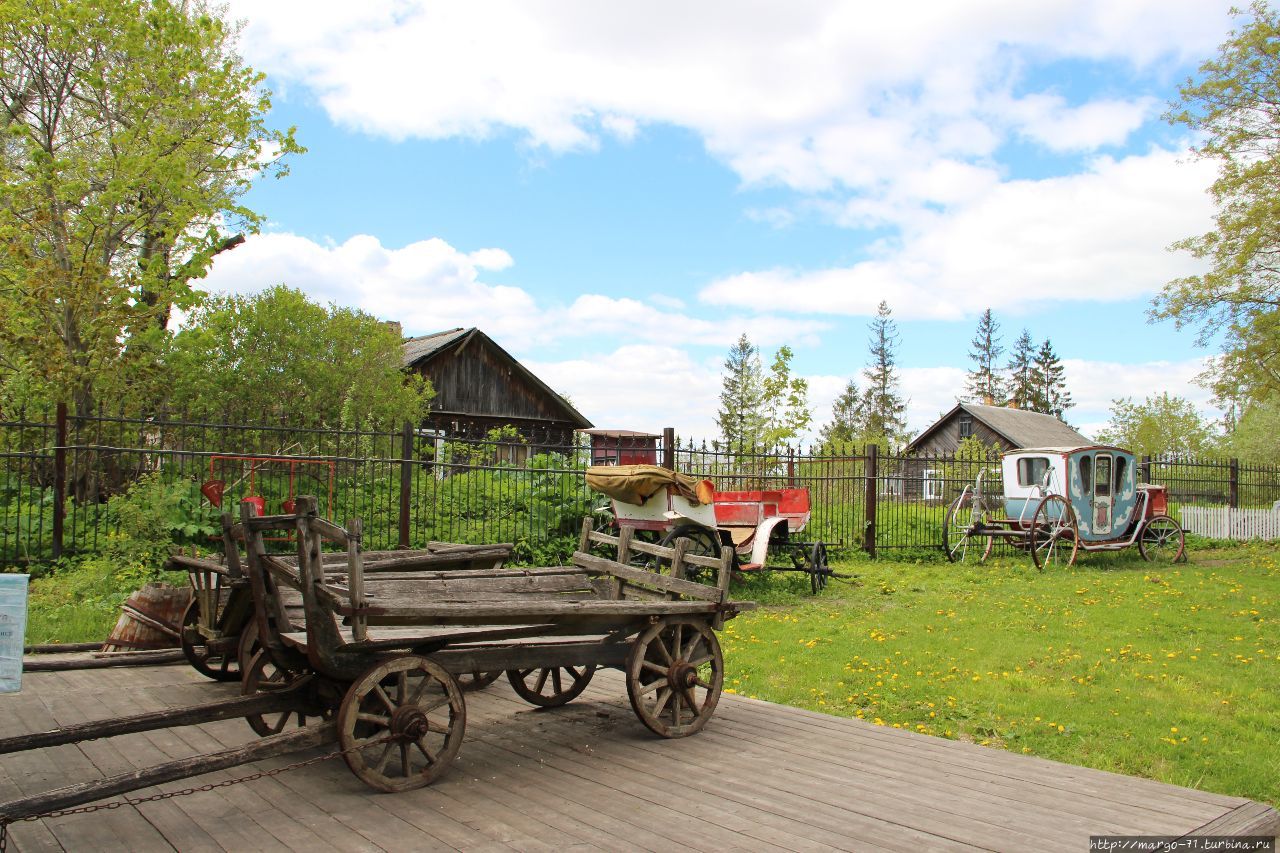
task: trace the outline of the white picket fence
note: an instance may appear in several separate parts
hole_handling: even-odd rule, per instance
[[[1271,510],[1259,509],[1235,509],[1227,507],[1180,507],[1181,523],[1186,532],[1215,539],[1246,540],[1280,540],[1280,500]]]

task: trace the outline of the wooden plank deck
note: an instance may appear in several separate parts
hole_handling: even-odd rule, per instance
[[[650,735],[632,715],[620,673],[602,672],[578,701],[560,709],[534,711],[502,682],[468,698],[468,729],[461,755],[449,774],[433,787],[392,796],[367,790],[337,759],[250,782],[142,805],[13,825],[10,849],[158,851],[289,850],[646,851],[695,850],[1083,850],[1092,834],[1276,833],[1280,828],[1276,810],[1246,800],[1110,774],[727,695],[706,731],[674,742]],[[26,674],[21,694],[0,695],[0,737],[204,700],[236,693],[234,685],[214,685],[184,666]],[[241,720],[231,720],[0,757],[0,800],[249,741],[253,734]],[[290,763],[288,757],[164,786],[164,791],[195,787]]]

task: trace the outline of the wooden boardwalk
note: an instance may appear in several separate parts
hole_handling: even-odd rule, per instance
[[[157,802],[13,826],[10,849],[155,851],[348,850],[609,850],[1086,850],[1091,834],[1276,833],[1280,820],[1273,809],[1245,800],[1096,771],[727,695],[705,732],[684,740],[661,740],[648,733],[632,715],[620,674],[603,671],[579,701],[559,709],[535,712],[501,681],[481,694],[469,694],[467,738],[450,774],[430,788],[395,795],[372,793],[337,758],[272,777]],[[0,696],[0,737],[234,694],[234,686],[211,684],[184,666],[26,674],[23,693]],[[233,720],[0,757],[0,800],[248,741],[252,735],[244,721]],[[193,787],[287,764],[293,757],[201,777],[163,789]]]

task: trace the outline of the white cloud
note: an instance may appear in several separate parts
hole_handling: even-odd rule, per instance
[[[233,1],[232,12],[248,18],[243,48],[250,61],[283,83],[307,86],[337,123],[393,138],[485,137],[507,127],[552,150],[592,149],[604,133],[629,140],[647,124],[665,123],[690,129],[748,181],[779,182],[801,189],[878,187],[942,158],[983,158],[1015,132],[1053,148],[1088,149],[1122,142],[1151,107],[1143,99],[1066,102],[1054,91],[1026,91],[1026,70],[1054,61],[1112,62],[1136,69],[1209,55],[1226,30],[1226,4],[1201,0],[1043,0],[1034,4],[1018,0],[925,0],[906,13],[892,5],[803,2],[768,4],[655,2],[643,4],[498,0],[483,3],[410,0],[368,6],[311,0]]]
[[[883,298],[900,318],[960,319],[984,310],[1025,311],[1039,306],[1069,302],[1125,300],[1152,294],[1168,281],[1195,269],[1187,255],[1164,251],[1171,241],[1206,229],[1213,209],[1204,189],[1212,180],[1212,163],[1180,161],[1177,153],[1160,150],[1123,159],[1097,158],[1086,173],[1068,177],[989,184],[949,212],[919,216],[905,224],[901,243],[882,246],[874,258],[846,267],[810,271],[778,269],[741,273],[711,283],[699,296],[709,304],[725,306],[777,305],[781,310],[813,314],[871,315]],[[890,216],[884,207],[873,213],[851,207],[849,216]]]
[[[248,294],[282,283],[303,291],[314,300],[356,307],[381,318],[400,321],[406,334],[422,334],[459,326],[479,326],[507,347],[517,349],[576,337],[663,343],[675,340],[695,346],[728,348],[744,330],[759,346],[816,346],[819,333],[829,326],[825,321],[776,317],[757,313],[721,316],[712,321],[690,316],[679,299],[654,297],[651,304],[632,299],[585,293],[568,306],[541,303],[524,288],[484,283],[481,272],[506,270],[515,262],[503,249],[487,248],[465,253],[437,238],[415,242],[398,249],[383,246],[375,236],[357,235],[340,244],[324,245],[290,233],[253,235],[241,246],[217,257],[203,286],[206,290]]]

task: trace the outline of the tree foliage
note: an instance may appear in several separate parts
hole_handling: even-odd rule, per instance
[[[716,421],[726,446],[731,448],[752,446],[759,442],[764,430],[763,403],[764,396],[763,373],[758,347],[752,344],[744,332],[733,346],[725,360],[720,403]]]
[[[1170,122],[1187,126],[1202,140],[1194,149],[1199,157],[1216,162],[1219,175],[1210,188],[1216,208],[1213,230],[1175,242],[1172,248],[1185,251],[1208,265],[1205,272],[1171,281],[1155,301],[1154,317],[1171,319],[1179,326],[1198,325],[1200,342],[1206,343],[1217,333],[1223,334],[1224,356],[1203,378],[1220,393],[1240,394],[1260,400],[1280,393],[1280,223],[1280,16],[1260,0],[1256,0],[1247,12],[1235,11],[1241,22],[1220,47],[1217,56],[1201,65],[1197,78],[1186,81],[1166,117]]]
[[[1007,368],[1008,376],[1007,394],[1008,402],[1018,409],[1034,410],[1035,402],[1038,398],[1038,384],[1035,366],[1036,349],[1029,331],[1024,328],[1014,343]]]
[[[866,390],[864,394],[865,434],[871,440],[882,438],[892,443],[904,442],[907,437],[905,417],[906,402],[900,393],[897,366],[897,350],[900,339],[887,302],[880,301],[876,317],[870,324],[869,354],[871,359],[863,373]]]
[[[861,439],[865,429],[865,417],[864,400],[854,380],[849,380],[844,391],[837,397],[833,404],[831,420],[820,429],[818,438],[823,447],[836,447],[844,445],[851,445]]]
[[[990,308],[987,308],[980,317],[977,329],[971,343],[969,358],[975,365],[968,373],[966,384],[966,399],[988,405],[1001,405],[1005,395],[1005,385],[1000,369],[999,360],[1005,349],[1000,343],[999,324],[994,319]]]
[[[1216,449],[1217,438],[1212,428],[1186,399],[1164,393],[1146,397],[1141,403],[1135,403],[1132,398],[1114,399],[1108,424],[1098,437],[1100,441],[1117,445],[1140,455],[1158,456],[1168,454],[1186,457],[1199,456]]]
[[[768,447],[796,439],[808,429],[812,421],[812,412],[808,400],[808,383],[804,378],[792,375],[790,365],[794,355],[790,347],[783,345],[777,351],[768,373],[763,380],[763,404],[766,423],[763,432],[761,444]]]
[[[1060,419],[1064,419],[1065,412],[1074,406],[1072,396],[1066,386],[1065,377],[1065,370],[1049,339],[1045,339],[1036,353],[1033,364],[1032,374],[1035,385],[1035,394],[1030,408],[1034,411],[1052,415]]]
[[[255,177],[267,172],[281,173],[280,157],[301,150],[290,132],[270,131],[262,119],[271,105],[260,75],[242,63],[234,52],[236,32],[201,2],[159,0],[13,0],[0,4],[0,214],[0,366],[7,377],[50,399],[68,399],[83,413],[99,398],[131,392],[157,376],[155,366],[171,306],[189,307],[195,299],[188,282],[204,274],[214,254],[238,242],[237,230],[255,230],[260,218],[239,201]]]
[[[417,422],[425,413],[432,391],[424,379],[401,371],[401,338],[393,328],[358,310],[312,303],[299,291],[280,286],[257,295],[212,297],[191,314],[188,327],[175,335],[164,359],[170,379],[168,405],[190,416],[244,423],[278,422],[301,427],[340,427],[373,426],[394,429],[406,420]]]

